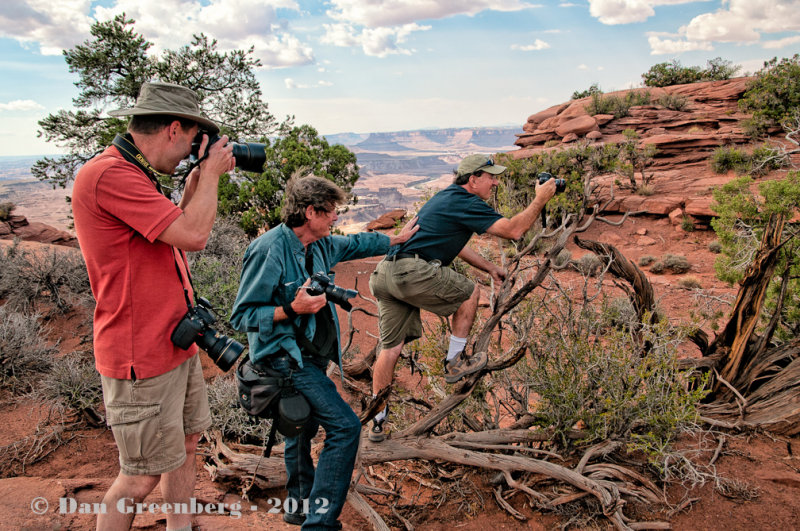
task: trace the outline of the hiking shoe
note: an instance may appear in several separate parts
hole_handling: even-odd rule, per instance
[[[385,438],[385,433],[383,429],[383,425],[385,421],[385,417],[380,421],[373,420],[371,429],[369,430],[368,439],[372,442],[382,442]]]
[[[488,354],[485,352],[474,353],[470,356],[466,354],[466,350],[462,350],[456,357],[449,361],[445,359],[444,363],[445,381],[450,384],[455,383],[467,375],[472,374],[484,368],[488,361]]]
[[[306,520],[306,515],[302,513],[295,513],[283,512],[283,521],[291,525],[301,526]]]

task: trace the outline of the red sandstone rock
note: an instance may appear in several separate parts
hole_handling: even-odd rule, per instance
[[[562,142],[563,143],[568,143],[576,141],[579,138],[577,134],[573,133],[569,133],[563,137]]]
[[[389,229],[395,227],[398,220],[402,220],[406,214],[406,210],[402,209],[395,209],[381,216],[368,224],[365,229],[369,231]]]
[[[571,133],[578,135],[582,135],[590,131],[598,130],[598,126],[597,123],[592,116],[586,115],[582,115],[568,120],[559,125],[556,129],[556,134],[563,137]]]

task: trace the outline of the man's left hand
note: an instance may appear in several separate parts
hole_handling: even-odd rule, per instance
[[[389,236],[389,246],[407,242],[409,238],[416,234],[419,229],[419,225],[417,225],[418,216],[414,216],[400,231],[400,233],[394,236]]]

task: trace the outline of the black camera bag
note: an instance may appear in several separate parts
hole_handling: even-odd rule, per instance
[[[290,376],[286,378],[279,372],[260,364],[257,369],[247,357],[238,367],[236,372],[238,387],[238,397],[240,405],[252,416],[271,419],[278,432],[287,437],[297,436],[302,430],[311,417],[311,409],[305,397],[294,389]]]

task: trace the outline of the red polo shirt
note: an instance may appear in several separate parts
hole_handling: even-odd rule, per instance
[[[187,350],[178,349],[170,340],[171,332],[187,311],[183,287],[192,295],[186,272],[189,266],[171,246],[156,239],[183,211],[156,190],[155,186],[141,170],[123,159],[115,147],[110,147],[82,167],[74,183],[72,201],[75,229],[87,267],[93,294],[97,302],[94,314],[94,352],[97,370],[105,376],[120,379],[130,379],[133,370],[137,379],[158,376],[176,367],[198,351],[194,344]],[[181,267],[183,286],[176,270],[176,257]]]

